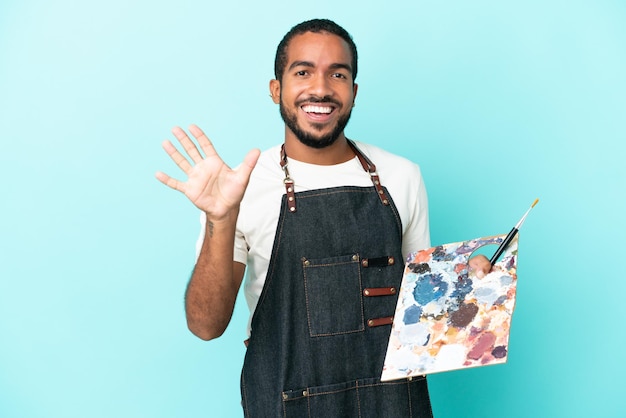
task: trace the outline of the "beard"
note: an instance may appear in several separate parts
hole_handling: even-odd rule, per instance
[[[280,114],[285,124],[294,134],[301,143],[312,148],[321,149],[329,146],[333,144],[343,132],[351,116],[351,110],[337,120],[337,124],[331,132],[325,135],[320,136],[303,130],[298,123],[296,114],[288,110],[284,105],[281,97],[279,105]],[[326,99],[310,99],[306,102],[319,104],[330,103],[335,103],[334,101]],[[322,131],[327,125],[314,123],[310,125],[317,131]]]

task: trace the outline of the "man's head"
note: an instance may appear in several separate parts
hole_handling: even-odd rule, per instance
[[[270,82],[270,92],[275,103],[280,104],[280,112],[287,128],[286,132],[287,138],[294,137],[305,145],[315,148],[324,148],[333,144],[338,138],[343,137],[343,131],[349,119],[358,87],[354,81],[356,73],[356,48],[350,36],[343,28],[328,20],[312,20],[297,25],[283,38],[277,50],[275,66],[276,78]]]
[[[290,42],[296,35],[300,35],[309,32],[316,33],[325,32],[339,36],[347,43],[351,53],[352,80],[355,81],[357,75],[358,59],[357,48],[350,34],[342,27],[330,20],[326,19],[313,19],[301,23],[293,27],[285,35],[279,44],[276,52],[274,68],[275,76],[276,80],[282,81],[283,76],[287,62],[287,51]]]

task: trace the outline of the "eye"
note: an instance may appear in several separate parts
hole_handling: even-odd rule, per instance
[[[347,79],[347,76],[345,74],[341,73],[334,73],[330,76],[333,78],[343,79]]]
[[[309,73],[305,70],[300,70],[295,73],[297,77],[298,76],[305,76]]]

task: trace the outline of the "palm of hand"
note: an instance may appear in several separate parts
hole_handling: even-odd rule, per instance
[[[188,178],[182,190],[192,203],[202,210],[215,216],[219,217],[223,216],[230,210],[237,206],[241,200],[243,196],[248,179],[241,179],[237,172],[228,167],[217,155],[204,159],[200,162],[192,167],[188,173]]]
[[[219,156],[208,138],[197,126],[192,125],[189,130],[196,139],[205,155],[204,158],[194,143],[183,130],[177,127],[172,131],[193,163],[180,153],[170,141],[164,141],[163,147],[170,157],[188,177],[184,182],[173,178],[162,172],[156,174],[157,179],[169,187],[184,193],[191,202],[213,218],[220,218],[226,216],[229,212],[238,207],[247,186],[251,172],[255,165],[259,155],[259,150],[253,150],[248,153],[240,167],[234,170],[227,166]]]

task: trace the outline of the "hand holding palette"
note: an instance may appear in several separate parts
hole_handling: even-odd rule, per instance
[[[517,275],[518,231],[532,208],[539,202],[537,198],[508,235],[483,238],[443,245],[410,254],[406,263],[381,379],[385,381],[438,372],[503,363],[507,360],[509,335],[512,315],[515,305]],[[478,248],[497,243],[497,249],[490,261],[492,267],[489,273],[482,278],[469,274],[469,259]]]
[[[381,380],[385,381],[464,368],[504,363],[507,359],[510,324],[515,302],[517,278],[516,270],[517,262],[518,238],[502,235],[448,244],[431,248],[414,253],[408,257],[398,300]],[[501,251],[501,256],[487,275],[480,279],[469,272],[469,258],[480,247],[493,244],[500,245],[508,238],[510,242]]]

